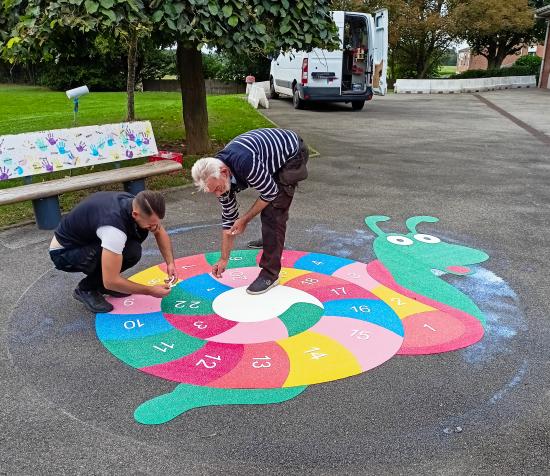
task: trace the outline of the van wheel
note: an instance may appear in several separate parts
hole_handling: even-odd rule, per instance
[[[277,99],[279,98],[279,94],[275,91],[274,85],[273,78],[270,78],[270,98],[273,99]]]
[[[295,86],[293,94],[293,105],[295,109],[304,109],[305,105],[304,101],[300,98],[298,89]]]
[[[360,101],[352,101],[352,109],[358,111],[363,109],[365,102],[366,101],[362,100]]]

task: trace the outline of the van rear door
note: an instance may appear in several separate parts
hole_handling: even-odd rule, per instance
[[[315,48],[308,54],[309,62],[308,66],[309,76],[308,86],[315,88],[337,88],[339,94],[341,86],[342,49],[344,26],[344,17],[345,15],[343,11],[335,11],[331,13],[334,22],[338,29],[340,47],[337,50],[331,51]]]
[[[373,15],[374,31],[372,36],[374,72],[372,82],[374,94],[385,95],[387,91],[387,75],[388,53],[389,44],[388,43],[388,9],[376,10]]]

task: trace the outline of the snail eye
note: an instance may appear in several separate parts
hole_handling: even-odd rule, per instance
[[[441,242],[441,240],[437,237],[431,235],[425,234],[417,234],[413,237],[417,240],[426,243],[435,244]]]
[[[398,235],[391,235],[393,236],[388,236],[387,239],[390,243],[403,246],[409,246],[413,244],[413,241],[407,237]]]

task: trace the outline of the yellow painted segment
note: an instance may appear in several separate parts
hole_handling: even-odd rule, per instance
[[[338,342],[326,336],[311,331],[307,331],[289,338],[276,341],[287,353],[290,363],[290,374],[282,387],[288,387],[320,383],[348,377],[362,372],[361,366],[352,353]]]
[[[279,276],[280,284],[283,284],[297,277],[307,274],[311,273],[311,271],[304,270],[291,268],[288,268],[282,267]]]
[[[154,267],[149,268],[134,275],[129,278],[130,281],[149,286],[158,285],[164,284],[165,279],[169,276],[164,272],[157,266],[152,266]]]
[[[434,308],[419,302],[403,295],[384,286],[379,286],[371,290],[372,293],[378,297],[393,309],[400,318],[402,319],[414,314],[435,310]]]

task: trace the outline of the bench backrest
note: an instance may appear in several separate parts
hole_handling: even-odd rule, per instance
[[[110,124],[62,129],[13,135],[0,136],[0,180],[4,180],[81,167],[97,165],[104,163],[127,160],[150,156],[158,153],[157,147],[150,121]]]

